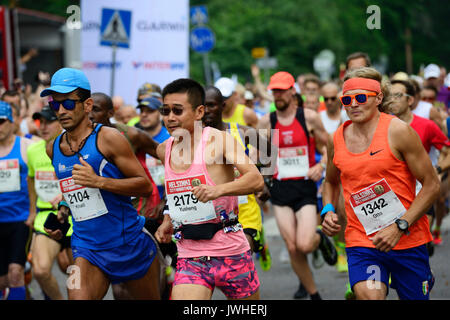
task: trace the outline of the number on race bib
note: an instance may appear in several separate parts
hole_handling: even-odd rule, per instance
[[[71,204],[75,204],[83,202],[85,200],[89,200],[90,198],[86,190],[83,191],[85,192],[79,191],[78,191],[72,194],[68,194],[69,202]]]
[[[7,171],[6,172],[4,171],[0,171],[0,179],[7,179],[11,177],[11,172]]]
[[[382,198],[381,198],[377,200],[373,203],[373,206],[372,203],[369,203],[361,208],[361,209],[366,215],[371,214],[376,210],[379,210],[387,206],[386,201]]]
[[[174,196],[175,206],[180,207],[178,206],[182,206],[191,205],[190,200],[192,200],[192,204],[194,204],[198,203],[198,199],[192,194],[185,194],[178,196]]]

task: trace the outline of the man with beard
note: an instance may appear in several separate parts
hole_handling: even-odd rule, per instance
[[[325,167],[326,157],[325,151],[320,163],[315,163],[315,149],[324,151],[328,136],[317,112],[306,108],[300,108],[295,97],[295,78],[287,72],[278,72],[272,76],[268,87],[273,93],[276,110],[260,119],[260,128],[266,129],[269,135],[270,129],[275,129],[272,137],[272,144],[278,147],[278,158],[272,185],[269,189],[276,219],[280,232],[287,246],[292,266],[302,284],[313,300],[321,299],[316,287],[307,259],[307,254],[320,249],[326,262],[331,265],[335,265],[337,258],[336,251],[332,243],[317,227],[318,222],[317,211],[317,188],[315,182],[321,179]]]

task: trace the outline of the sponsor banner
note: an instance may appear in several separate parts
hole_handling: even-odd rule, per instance
[[[112,64],[112,48],[100,45],[101,34],[100,29],[103,8],[131,11],[131,21],[129,49],[118,47],[116,53],[114,95],[121,95],[126,104],[136,105],[137,91],[145,82],[158,84],[162,88],[167,84],[175,79],[189,77],[189,0],[181,0],[162,1],[154,0],[135,0],[131,1],[115,0],[99,0],[93,1],[81,0],[81,20],[82,24],[81,51],[82,68],[91,83],[91,91],[109,94]]]

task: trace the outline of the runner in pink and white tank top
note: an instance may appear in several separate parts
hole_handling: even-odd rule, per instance
[[[201,142],[196,148],[193,163],[186,172],[178,173],[174,172],[170,166],[170,157],[174,138],[172,137],[167,141],[165,153],[165,178],[167,201],[171,218],[179,223],[184,225],[208,223],[221,223],[221,215],[231,218],[238,215],[238,204],[236,196],[224,196],[214,200],[203,203],[197,200],[190,190],[200,183],[210,185],[215,185],[210,176],[207,170],[204,156],[204,152],[211,128],[209,126],[203,130]],[[178,257],[183,258],[190,258],[202,256],[210,256],[214,257],[234,255],[244,253],[250,249],[241,227],[238,231],[230,231],[226,233],[222,227],[210,240],[200,240],[182,239],[177,242],[178,252]]]

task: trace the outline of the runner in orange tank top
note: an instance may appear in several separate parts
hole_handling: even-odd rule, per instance
[[[389,275],[392,280],[391,287],[396,289],[400,299],[428,299],[434,280],[431,272],[425,243],[431,240],[428,222],[425,213],[435,200],[439,191],[439,180],[423,147],[420,140],[412,128],[398,119],[381,112],[389,94],[387,86],[381,85],[381,75],[374,68],[360,68],[346,74],[341,100],[351,120],[340,126],[328,146],[328,161],[323,194],[324,208],[321,214],[323,221],[323,231],[330,236],[337,234],[341,227],[333,206],[337,204],[340,181],[343,187],[347,220],[345,235],[350,284],[358,299],[384,299],[388,293]],[[415,198],[415,179],[419,180],[424,187]]]

